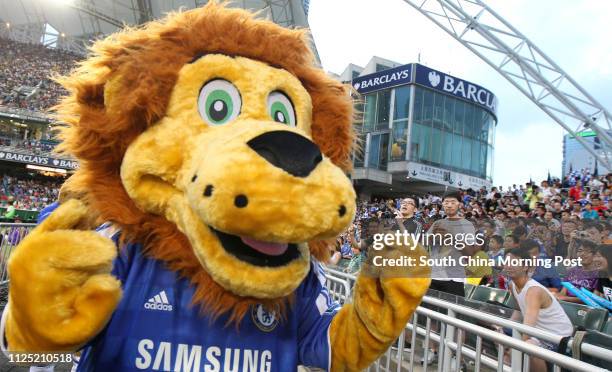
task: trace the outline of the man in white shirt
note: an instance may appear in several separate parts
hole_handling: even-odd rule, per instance
[[[522,314],[523,324],[565,337],[573,335],[573,325],[558,301],[549,290],[530,277],[534,267],[527,264],[531,258],[528,248],[528,242],[523,242],[519,248],[512,249],[506,252],[506,258],[511,258],[503,269],[510,278],[509,290],[520,310],[516,310],[510,319],[518,321]],[[555,352],[558,345],[531,336],[523,333],[522,337],[524,341]],[[530,372],[547,372],[546,363],[542,358],[530,357]]]

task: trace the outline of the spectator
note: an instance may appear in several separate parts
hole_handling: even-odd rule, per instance
[[[496,288],[506,289],[505,279],[501,273],[502,269],[501,261],[505,255],[504,244],[504,238],[498,235],[494,235],[489,241],[487,254],[489,259],[493,259],[496,265],[492,267],[491,277],[487,284],[489,284]],[[506,239],[510,239],[514,242],[513,237],[510,236]]]
[[[472,256],[475,260],[472,264],[468,265],[465,269],[467,278],[466,277],[466,282],[473,285],[479,285],[485,280],[489,280],[492,275],[493,271],[492,266],[480,264],[486,261],[489,257],[487,253],[483,251],[483,246],[476,244],[475,247],[475,252]]]
[[[415,215],[415,213],[418,209],[418,198],[413,196],[401,199],[400,204],[400,210],[395,212],[395,215],[401,219],[401,222],[408,233],[417,235],[422,233],[423,227],[423,222],[420,218]]]
[[[532,268],[526,264],[531,255],[526,249],[519,248],[508,251],[506,256],[512,260],[505,267],[505,271],[511,280],[509,287],[511,295],[515,300],[520,310],[514,312],[511,319],[516,321],[522,316],[524,324],[564,337],[573,335],[572,323],[559,303],[548,289],[528,276]],[[522,337],[524,341],[544,348],[551,351],[556,351],[557,345],[539,339],[523,333]],[[548,370],[545,361],[535,357],[530,357],[530,372],[544,372]]]
[[[561,228],[559,233],[557,233],[557,237],[554,252],[555,256],[568,257],[568,247],[570,243],[572,234],[577,230],[578,225],[576,221],[566,218],[561,224]]]
[[[561,281],[559,275],[556,270],[554,264],[549,267],[541,265],[537,265],[533,271],[532,279],[536,281],[553,292],[558,292],[561,287]],[[532,258],[544,260],[550,259],[541,248],[537,241],[530,239],[526,239],[520,244],[520,249],[527,251]]]
[[[14,201],[10,201],[8,206],[6,212],[3,217],[8,219],[12,219],[15,217],[16,209],[14,205],[15,203]]]
[[[607,300],[612,302],[612,245],[599,245],[597,248],[593,257],[593,262],[599,272],[598,284],[595,293],[600,296],[601,296]]]
[[[607,217],[606,216],[607,208],[605,205],[602,205],[601,200],[599,196],[595,196],[591,198],[592,208],[594,211],[598,213],[598,219]]]
[[[592,205],[590,201],[586,201],[584,207],[584,209],[581,216],[583,220],[587,220],[591,219],[593,220],[597,220],[599,219],[599,215],[597,211],[592,209]]]
[[[434,234],[442,236],[449,234],[456,236],[459,234],[470,234],[475,235],[476,231],[472,223],[459,215],[459,208],[461,197],[459,193],[449,193],[443,197],[443,206],[446,218],[433,223],[429,229],[428,234],[432,235]],[[461,265],[438,266],[432,268],[432,283],[430,288],[439,291],[453,294],[457,296],[464,297],[464,284],[466,276],[465,270]],[[475,250],[474,246],[467,246],[461,249],[455,245],[446,246],[440,245],[431,247],[431,258],[453,257],[457,263],[462,255],[472,256]]]
[[[575,201],[579,200],[582,193],[583,192],[582,185],[581,181],[576,181],[576,183],[569,191],[569,197]]]
[[[598,268],[593,260],[596,248],[596,244],[589,240],[584,239],[577,242],[577,254],[581,261],[582,265],[573,267],[568,270],[565,280],[579,289],[584,288],[590,291],[597,290],[599,273]],[[572,302],[581,303],[581,300],[568,291],[564,286],[557,296],[561,300]]]

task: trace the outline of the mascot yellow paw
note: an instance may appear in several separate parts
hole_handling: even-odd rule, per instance
[[[60,207],[25,238],[11,256],[8,265],[10,278],[9,299],[5,329],[9,350],[23,352],[74,351],[98,333],[109,319],[121,297],[121,290],[118,280],[109,275],[116,252],[116,247],[110,240],[90,231],[69,230],[86,216],[87,210],[79,201],[71,200]]]
[[[404,247],[387,249],[377,252],[370,250],[368,261],[363,267],[353,290],[353,303],[344,305],[331,324],[330,335],[332,350],[332,368],[333,372],[346,371],[358,371],[366,368],[382,354],[401,333],[430,285],[430,268],[421,266],[416,266],[411,268],[393,267],[377,267],[373,265],[376,256],[387,258],[412,257],[418,264],[420,256],[427,255],[422,247],[417,247],[413,250]]]

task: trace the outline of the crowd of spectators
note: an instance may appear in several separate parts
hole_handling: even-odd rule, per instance
[[[59,190],[63,179],[56,179],[58,180],[36,177],[17,177],[6,175],[1,176],[2,182],[0,190],[0,207],[2,208],[22,210],[39,211],[57,199]]]
[[[0,90],[0,105],[36,111],[43,111],[56,104],[64,91],[59,85],[50,79],[54,74],[66,74],[72,69],[79,56],[60,50],[48,48],[41,45],[27,44],[0,38]]]
[[[30,153],[38,154],[51,153],[53,150],[56,144],[52,142],[48,141],[42,141],[31,139],[25,140],[13,141],[11,145],[11,143],[8,144],[19,149],[24,150]]]
[[[612,174],[597,176],[586,170],[572,172],[562,180],[550,178],[537,184],[532,182],[508,188],[494,187],[487,189],[461,191],[461,215],[473,224],[477,232],[485,235],[484,244],[475,247],[474,256],[497,259],[504,256],[504,251],[535,243],[530,252],[534,258],[553,258],[581,259],[582,265],[574,267],[555,265],[549,268],[538,266],[531,275],[537,281],[549,289],[562,301],[582,302],[560,284],[564,280],[579,288],[583,288],[596,293],[612,301],[612,287],[610,283],[612,263],[608,264],[612,251],[612,196]],[[395,218],[402,199],[375,199],[358,203],[356,217],[349,229],[338,238],[332,260],[339,270],[352,273],[358,271],[368,252],[359,241],[363,239],[362,226],[368,220]],[[500,267],[466,267],[467,282],[474,284],[506,289],[509,280]],[[436,195],[426,195],[422,197],[414,197],[419,205],[414,215],[422,222],[424,232],[436,221],[445,218],[441,197]]]

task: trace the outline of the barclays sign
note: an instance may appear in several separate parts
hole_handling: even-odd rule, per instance
[[[475,84],[468,82],[429,68],[419,64],[415,64],[416,69],[415,78],[415,83],[439,91],[459,97],[472,102],[489,110],[496,115],[497,103],[497,99],[493,93]]]
[[[411,77],[412,65],[408,64],[368,75],[355,78],[352,82],[354,89],[363,94],[379,90],[407,84],[411,83]]]

